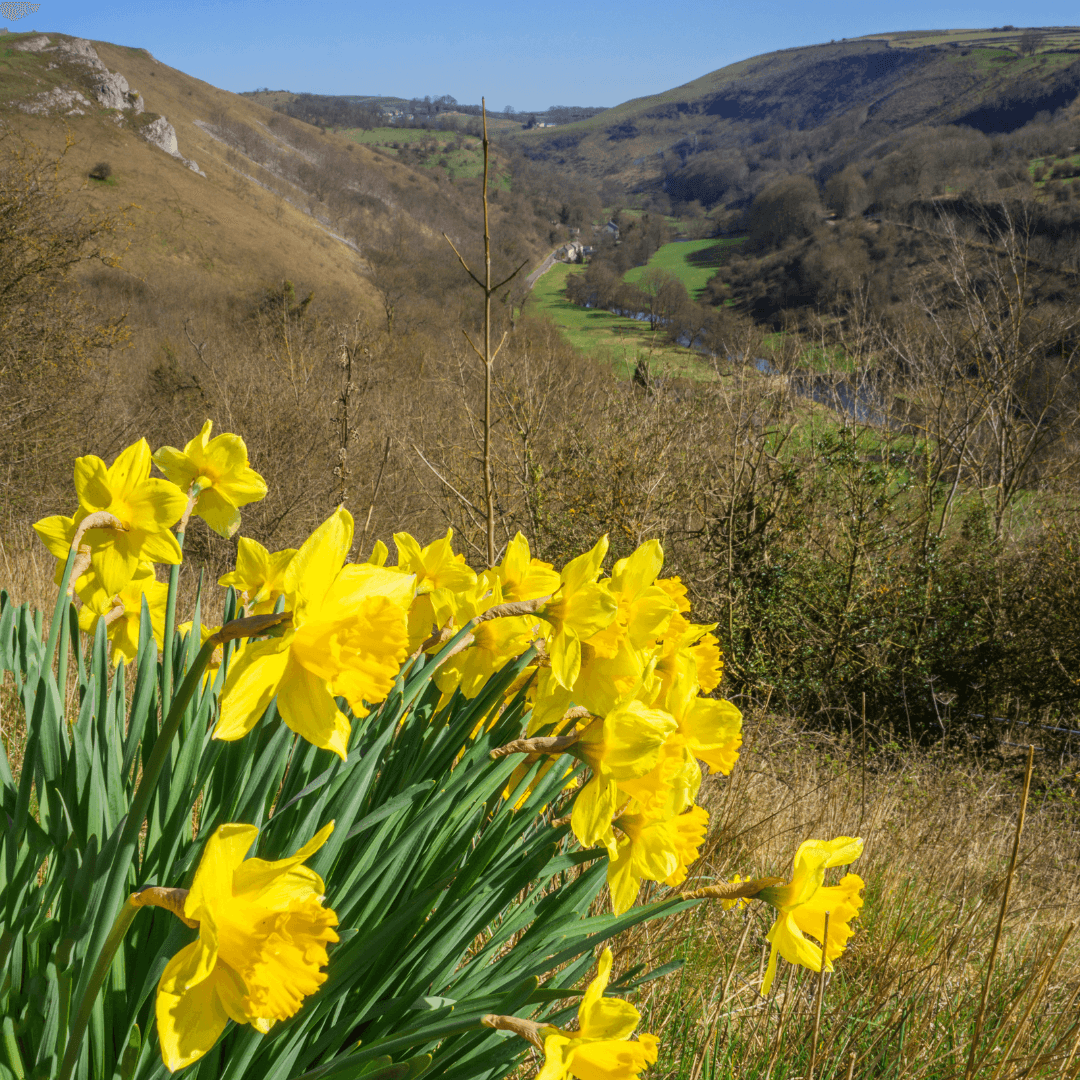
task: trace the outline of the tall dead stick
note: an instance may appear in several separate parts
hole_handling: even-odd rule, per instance
[[[507,283],[524,267],[524,262],[504,280],[492,285],[488,194],[489,172],[489,141],[486,114],[486,101],[482,97],[483,139],[483,193],[484,257],[485,265],[483,281],[473,272],[445,232],[444,237],[453,249],[463,267],[476,284],[483,290],[485,300],[483,353],[472,341],[466,331],[465,336],[484,364],[484,414],[483,427],[484,439],[483,452],[484,494],[486,517],[486,538],[488,567],[495,566],[495,493],[493,477],[491,449],[492,415],[491,394],[493,363],[506,339],[506,333],[493,353],[491,346],[491,296]]]

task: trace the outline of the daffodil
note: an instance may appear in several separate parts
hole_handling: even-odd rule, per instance
[[[692,624],[678,611],[672,617],[661,639],[652,677],[654,701],[663,702],[676,686],[686,699],[694,695],[711,693],[719,684],[723,670],[722,659],[715,636],[711,632],[716,625]]]
[[[696,806],[673,817],[655,817],[644,814],[623,813],[613,824],[624,834],[618,840],[616,855],[609,860],[607,875],[614,913],[619,916],[632,906],[638,894],[642,879],[663,882],[671,886],[678,886],[685,880],[688,866],[697,859],[699,850],[706,836],[709,815],[702,807]]]
[[[585,730],[573,751],[592,768],[593,776],[577,795],[571,815],[571,826],[579,842],[587,848],[602,841],[614,855],[615,843],[611,823],[619,802],[619,781],[633,780],[647,774],[656,764],[663,744],[676,727],[674,720],[666,713],[648,709],[638,701],[631,701],[611,711],[602,721],[595,721]]]
[[[666,703],[678,726],[680,735],[684,738],[689,753],[710,767],[711,772],[729,776],[739,756],[738,750],[742,743],[742,714],[730,701],[686,695],[681,687],[676,686],[669,692]]]
[[[284,592],[285,572],[296,553],[296,549],[287,549],[272,553],[256,541],[242,536],[238,543],[235,569],[220,578],[218,583],[223,587],[232,586],[242,595],[247,615],[272,613],[277,600]]]
[[[99,619],[105,618],[108,638],[112,646],[112,661],[115,666],[122,660],[131,664],[137,657],[141,623],[142,599],[146,599],[154,639],[161,650],[163,643],[168,586],[156,580],[153,564],[141,563],[133,577],[114,598],[109,596],[93,575],[84,575],[77,593],[83,604],[79,614],[79,626],[89,634],[94,634]]]
[[[255,826],[229,823],[218,828],[208,840],[189,892],[153,888],[131,898],[135,906],[166,906],[198,930],[198,938],[171,958],[160,977],[156,1002],[157,1026],[164,1064],[173,1072],[201,1059],[217,1041],[229,1020],[249,1024],[265,1034],[274,1023],[290,1018],[326,979],[327,945],[338,940],[336,913],[324,905],[325,885],[320,877],[302,864],[325,843],[334,826],[331,822],[290,857],[274,861],[245,857],[260,832]]]
[[[61,586],[66,562],[78,528],[75,517],[55,515],[34,523],[33,528],[48,550],[58,560],[54,575],[54,584]],[[71,591],[76,593],[92,579],[88,568],[70,583]],[[84,545],[88,551],[88,545]]]
[[[620,649],[614,658],[598,656],[586,642],[581,647],[579,672],[572,688],[563,687],[550,667],[540,667],[532,689],[533,706],[529,723],[529,734],[534,734],[542,727],[557,720],[573,704],[584,706],[595,715],[605,715],[634,697],[641,684],[646,668],[642,654],[632,649]]]
[[[567,689],[573,688],[581,668],[581,642],[607,627],[615,618],[617,605],[606,584],[596,580],[608,548],[608,540],[605,535],[590,551],[574,559],[563,568],[560,578],[561,585],[554,598],[542,607],[538,613],[549,625],[548,644],[552,673],[561,686]]]
[[[462,595],[475,586],[478,576],[451,547],[453,529],[448,529],[445,536],[423,547],[409,533],[395,533],[394,539],[398,549],[398,568],[402,573],[415,576],[415,599],[409,613],[410,652],[431,635],[433,629],[440,629],[449,622],[457,620]]]
[[[242,437],[229,433],[223,433],[211,439],[212,421],[208,419],[200,431],[182,450],[169,446],[162,447],[153,456],[154,461],[168,479],[195,498],[193,513],[203,518],[211,529],[227,539],[235,534],[240,524],[239,507],[266,497],[267,489],[264,479],[249,465],[247,448]]]
[[[695,802],[702,780],[702,770],[689,750],[684,736],[677,730],[669,735],[662,746],[653,769],[639,778],[619,780],[619,791],[635,800],[645,813],[666,818],[680,814]]]
[[[532,558],[527,539],[519,531],[507,546],[502,562],[495,568],[499,579],[502,599],[506,602],[516,602],[550,596],[558,589],[561,583],[560,575],[553,568],[552,564]]]
[[[457,688],[468,700],[476,697],[490,678],[512,660],[521,655],[536,638],[537,616],[504,616],[479,622],[471,628],[472,643],[448,659],[437,671],[434,680],[446,698]],[[498,581],[491,581],[492,570],[480,574],[473,588],[459,595],[456,617],[463,625],[501,601],[502,597]]]
[[[407,615],[414,591],[414,576],[370,565],[343,565],[353,540],[353,518],[341,507],[306,540],[287,567],[284,578],[285,609],[292,614],[291,627],[278,637],[248,643],[231,663],[222,692],[221,714],[213,737],[228,740],[240,739],[252,729],[276,695],[278,711],[286,725],[309,741],[346,759],[350,725],[334,698],[344,697],[357,717],[367,716],[368,706],[382,701],[390,690],[408,648]]]
[[[582,1080],[635,1080],[643,1070],[657,1060],[658,1039],[650,1034],[640,1034],[636,1040],[629,1039],[640,1021],[640,1012],[628,1002],[615,998],[604,998],[603,993],[609,982],[612,965],[612,950],[605,949],[600,959],[598,973],[587,989],[578,1010],[578,1031],[566,1031],[549,1026],[540,1028],[546,1061],[535,1080],[567,1080],[572,1077]]]
[[[852,932],[850,923],[858,914],[863,902],[859,895],[864,883],[858,875],[848,873],[836,886],[823,886],[826,868],[848,865],[861,855],[864,843],[858,838],[840,837],[831,841],[809,840],[802,843],[795,855],[792,882],[765,886],[756,896],[778,909],[778,916],[767,936],[771,944],[769,963],[761,989],[761,995],[767,995],[776,971],[778,954],[790,962],[817,972],[821,970],[825,914],[829,913],[828,936],[825,952],[826,971],[833,970],[832,961],[841,955]],[[818,941],[807,940],[806,933]]]
[[[91,550],[91,568],[102,588],[109,596],[117,595],[134,576],[140,562],[179,564],[182,560],[181,548],[169,528],[181,518],[187,502],[184,492],[167,480],[150,477],[151,455],[146,439],[141,439],[120,453],[109,467],[101,458],[91,455],[77,458],[73,477],[80,506],[71,520],[57,517],[40,520],[34,527],[51,552],[66,561],[71,540],[60,550],[69,520],[76,526],[89,515],[98,511],[106,511],[118,520],[123,529],[93,528],[86,532],[85,539]]]
[[[663,553],[659,541],[653,540],[641,545],[629,557],[616,562],[607,588],[617,605],[615,615],[610,625],[591,636],[587,642],[600,656],[615,657],[621,646],[639,650],[654,643],[663,633],[676,611],[675,603],[667,592],[654,584],[663,564]]]
[[[675,605],[677,612],[681,614],[689,613],[691,607],[688,597],[688,590],[679,577],[655,580],[655,585],[665,591]]]

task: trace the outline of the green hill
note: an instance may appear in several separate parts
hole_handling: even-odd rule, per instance
[[[1013,130],[1042,113],[1075,109],[1080,86],[1080,27],[1062,27],[1037,30],[946,30],[885,34],[775,52],[740,61],[660,94],[631,100],[585,121],[560,127],[514,133],[513,143],[529,157],[612,182],[626,191],[664,187],[675,197],[716,201],[696,164],[702,157],[769,140],[790,138],[798,149],[836,150],[877,140],[919,125],[963,124],[988,133]]]

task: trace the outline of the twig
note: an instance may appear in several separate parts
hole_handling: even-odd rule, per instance
[[[387,436],[385,445],[384,456],[381,463],[371,500],[369,505],[357,552],[362,552],[369,529],[372,516],[381,485],[386,465],[389,457],[392,441],[391,437]]]

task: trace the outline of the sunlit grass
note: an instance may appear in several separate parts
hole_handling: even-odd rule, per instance
[[[525,311],[549,317],[559,327],[567,341],[577,349],[611,365],[619,376],[630,377],[640,360],[647,360],[653,373],[696,379],[713,378],[712,368],[696,353],[669,343],[661,330],[651,331],[647,323],[602,310],[582,308],[569,302],[564,295],[568,275],[582,271],[568,264],[557,263],[537,280]]]
[[[656,268],[675,275],[684,285],[692,298],[696,298],[714,276],[726,257],[741,244],[742,239],[721,239],[711,238],[702,240],[678,241],[663,245],[650,259],[646,266],[633,268],[624,275],[624,279],[631,283],[638,282],[647,269]]]

